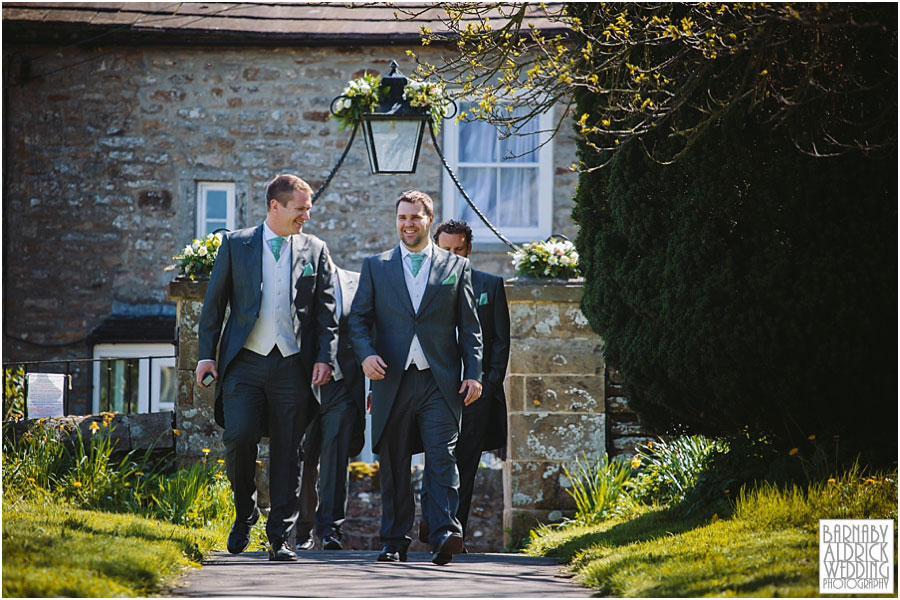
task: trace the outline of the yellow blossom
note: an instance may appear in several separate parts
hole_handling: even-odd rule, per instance
[[[173,435],[178,436],[180,436],[181,433],[180,430],[176,429],[173,429]]]
[[[640,458],[637,454],[633,459],[631,463],[631,468],[636,469],[640,468],[641,464],[641,462]]]
[[[216,461],[220,464],[224,464],[224,459],[219,459]]]
[[[263,467],[265,466],[263,461],[257,460],[257,464],[259,467]]]
[[[835,478],[830,478],[826,481],[830,484],[836,483],[836,482]]]
[[[96,421],[95,421],[91,423],[90,428],[92,435],[98,431],[99,430],[99,426]]]
[[[792,456],[796,455],[798,453],[799,449],[795,447],[796,448],[792,448],[789,452],[789,455]]]
[[[82,486],[81,482],[80,481],[76,481],[71,485],[76,488],[81,488]]]
[[[203,448],[202,451],[205,454],[209,454],[211,452],[209,448]]]
[[[815,434],[808,436],[808,440],[812,441],[816,439],[816,435]]]

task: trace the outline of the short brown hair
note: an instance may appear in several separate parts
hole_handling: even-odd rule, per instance
[[[401,202],[416,203],[422,204],[429,219],[433,224],[434,218],[433,201],[429,195],[423,192],[414,190],[410,190],[402,193],[396,202],[395,207],[395,211]]]
[[[438,243],[440,234],[444,233],[452,235],[463,234],[467,245],[472,243],[472,230],[465,221],[459,221],[450,219],[438,225],[433,235],[434,243]]]
[[[313,195],[313,190],[309,184],[299,177],[291,174],[279,174],[267,185],[266,200],[267,211],[273,199],[277,200],[282,206],[286,206],[291,199],[294,191],[298,191]]]

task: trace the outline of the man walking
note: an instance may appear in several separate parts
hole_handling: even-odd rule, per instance
[[[463,409],[460,437],[455,451],[460,478],[458,517],[465,537],[472,499],[475,479],[482,452],[505,449],[507,434],[507,408],[503,384],[508,365],[510,348],[510,320],[503,279],[495,275],[472,269],[472,285],[482,332],[483,352],[483,389],[481,399]],[[472,230],[465,222],[450,220],[437,226],[434,233],[434,241],[441,248],[459,256],[468,257],[472,250]],[[423,531],[428,531],[427,521],[423,521]],[[427,504],[427,496],[423,494],[423,505]],[[427,532],[419,536],[427,538]]]
[[[270,440],[270,490],[271,508],[267,524],[270,560],[296,560],[291,541],[299,510],[300,467],[298,460],[299,445],[314,402],[310,385],[323,385],[330,379],[336,348],[336,329],[332,275],[326,244],[317,238],[300,232],[310,217],[312,189],[306,182],[294,175],[280,175],[267,185],[267,213],[265,221],[258,226],[225,234],[212,270],[198,327],[199,347],[196,380],[200,386],[209,386],[208,374],[219,380],[216,391],[215,419],[224,430],[226,471],[232,487],[236,518],[226,544],[230,553],[240,553],[248,546],[250,530],[259,517],[255,476],[258,442],[266,429]],[[226,309],[230,307],[230,316],[220,339]]]
[[[377,560],[384,562],[406,561],[410,538],[406,535],[413,525],[414,505],[410,472],[410,459],[415,438],[420,434],[425,453],[425,475],[427,483],[432,563],[444,565],[463,549],[462,529],[457,519],[459,479],[454,455],[463,406],[476,401],[481,393],[481,333],[476,314],[468,260],[435,247],[429,240],[434,211],[432,199],[423,192],[407,191],[396,202],[396,226],[401,243],[393,250],[364,259],[350,317],[351,339],[366,376],[372,381],[372,448],[379,454],[382,501],[381,540],[384,546]]]
[[[345,518],[349,477],[348,469],[349,459],[361,452],[365,437],[365,382],[360,364],[353,351],[349,333],[349,320],[350,308],[359,282],[359,274],[332,266],[336,304],[336,317],[338,324],[338,348],[332,381],[313,390],[320,402],[319,410],[307,429],[303,445],[304,465],[301,490],[301,520],[298,526],[297,545],[300,550],[312,549],[315,545],[312,533],[313,527],[325,550],[342,550],[342,526]]]

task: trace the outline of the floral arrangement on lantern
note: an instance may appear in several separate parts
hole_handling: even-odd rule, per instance
[[[338,121],[340,129],[350,128],[360,123],[362,114],[372,112],[387,94],[387,87],[381,84],[382,75],[366,75],[350,81],[332,105],[332,117]],[[429,112],[431,119],[435,126],[435,132],[439,133],[441,120],[452,102],[443,84],[407,79],[402,96],[411,106],[425,109]]]
[[[409,79],[404,87],[403,98],[409,101],[411,106],[427,109],[435,128],[435,134],[439,133],[441,121],[448,108],[452,105],[452,101],[446,92],[445,84]]]
[[[210,233],[204,238],[194,239],[192,243],[186,246],[172,258],[180,262],[168,266],[163,270],[168,271],[179,268],[178,276],[195,280],[199,278],[209,278],[221,241],[221,235]]]
[[[581,276],[578,265],[579,256],[573,243],[567,240],[552,237],[545,241],[525,243],[518,250],[509,253],[517,275],[526,277],[543,278],[576,278]]]
[[[383,98],[387,90],[381,87],[381,75],[375,74],[366,74],[361,77],[350,81],[336,100],[337,104],[333,105],[333,117],[338,120],[340,129],[344,129],[353,126],[360,122],[362,113],[372,112]]]

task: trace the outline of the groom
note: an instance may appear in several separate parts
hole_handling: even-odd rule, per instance
[[[266,188],[267,215],[259,226],[227,233],[222,240],[210,278],[198,327],[199,345],[196,381],[205,388],[208,374],[217,379],[215,421],[224,427],[226,471],[232,487],[236,518],[226,544],[230,553],[240,553],[248,546],[250,530],[259,518],[255,480],[257,445],[264,431],[268,431],[271,463],[269,484],[271,505],[266,528],[270,545],[269,560],[296,560],[292,542],[299,509],[300,468],[297,460],[300,442],[315,402],[310,385],[323,385],[330,379],[336,348],[335,304],[331,266],[326,245],[314,236],[300,233],[310,217],[312,191],[308,183],[293,175],[279,175]],[[222,325],[228,307],[231,314],[222,334]]]
[[[366,376],[372,381],[372,448],[379,454],[382,501],[381,540],[384,546],[377,561],[394,562],[406,560],[415,508],[409,467],[414,440],[420,435],[424,446],[430,532],[429,541],[433,550],[432,563],[444,565],[463,549],[462,529],[457,517],[459,480],[455,452],[463,406],[476,401],[481,393],[481,332],[476,312],[468,260],[434,246],[429,239],[434,212],[432,199],[423,192],[407,191],[396,202],[396,225],[401,244],[393,250],[364,259],[350,317],[351,340]]]

